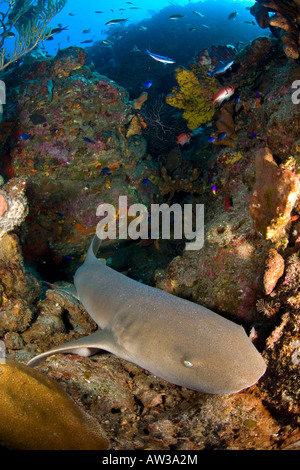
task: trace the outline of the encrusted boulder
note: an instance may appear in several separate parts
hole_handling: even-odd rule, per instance
[[[286,226],[290,220],[291,216],[291,212],[298,198],[300,190],[300,183],[297,175],[288,169],[278,167],[269,148],[259,149],[256,155],[256,182],[254,187],[250,204],[250,210],[255,230],[260,233],[267,239],[276,240],[283,235]]]

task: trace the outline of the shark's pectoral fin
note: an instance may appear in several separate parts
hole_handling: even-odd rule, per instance
[[[81,356],[89,356],[93,354],[102,349],[106,350],[111,351],[111,335],[109,331],[104,329],[89,336],[81,338],[77,340],[69,342],[45,352],[31,359],[27,364],[29,366],[33,366],[37,365],[45,359],[45,358],[58,353],[70,353],[77,354]]]

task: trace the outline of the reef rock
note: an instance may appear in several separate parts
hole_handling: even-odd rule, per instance
[[[1,188],[0,193],[0,239],[5,234],[17,227],[21,225],[28,213],[28,209],[27,200],[25,194],[26,181],[23,176],[11,180]]]
[[[250,205],[250,210],[253,220],[255,230],[263,235],[266,239],[270,239],[274,240],[283,234],[284,229],[290,220],[291,212],[298,198],[300,190],[300,183],[298,177],[290,170],[278,167],[269,148],[265,148],[258,151],[256,155],[256,183],[253,189],[252,197]]]
[[[270,29],[275,28],[280,28],[283,32],[281,38],[284,48],[285,54],[292,59],[298,59],[300,54],[300,33],[299,29],[300,11],[300,4],[299,0],[256,0],[257,3],[251,7],[250,11],[255,17],[260,27],[265,28],[270,27]],[[269,13],[273,14],[270,17]]]
[[[267,260],[266,261],[266,268],[264,273],[263,282],[265,294],[268,295],[272,292],[276,285],[280,277],[283,275],[285,266],[283,257],[272,247],[269,251]]]
[[[138,202],[149,203],[150,195],[145,192],[141,195],[138,189],[143,186],[144,172],[149,168],[143,160],[147,150],[146,142],[141,133],[142,125],[137,129],[135,104],[129,101],[127,91],[84,65],[86,54],[82,49],[72,47],[62,51],[54,58],[19,67],[17,80],[8,86],[13,115],[19,118],[1,123],[3,150],[3,173],[5,177],[28,177],[27,194],[30,209],[21,234],[26,259],[34,262],[44,256],[56,270],[61,263],[72,262],[72,254],[79,251],[84,252],[89,243],[99,219],[96,215],[96,208],[102,203],[118,204],[119,195],[127,195],[129,205]],[[0,229],[11,202],[1,192],[0,205]],[[151,183],[151,193],[156,192],[155,186]],[[127,183],[130,174],[131,185]]]

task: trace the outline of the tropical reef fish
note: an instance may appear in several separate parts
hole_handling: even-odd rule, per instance
[[[177,137],[176,143],[182,146],[190,142],[191,138],[191,133],[183,133],[178,136]]]
[[[235,9],[235,11],[229,14],[228,19],[229,20],[234,20],[238,14],[238,13]]]
[[[60,33],[65,30],[68,30],[68,26],[64,26],[66,27],[61,27],[53,28],[50,33],[50,36],[52,36],[56,34]]]
[[[20,137],[21,140],[28,140],[31,136],[30,132],[29,134],[24,134],[26,133],[20,135]]]
[[[226,138],[227,134],[226,132],[222,132],[220,133],[219,133],[217,138],[219,139],[217,140],[224,140],[222,139]]]
[[[146,53],[155,60],[161,62],[165,64],[171,64],[176,62],[173,59],[159,55],[155,54],[151,52],[147,49],[146,48]]]
[[[42,115],[38,113],[34,113],[30,115],[30,119],[34,125],[43,124],[47,122],[46,118]]]
[[[217,92],[214,96],[212,103],[212,107],[214,107],[214,105],[216,102],[220,104],[224,101],[228,99],[234,94],[235,90],[236,89],[232,86],[225,86]]]
[[[123,18],[121,19],[117,19],[109,20],[109,21],[104,24],[106,25],[114,25],[119,23],[124,22],[128,20],[128,18]]]
[[[81,44],[86,44],[94,42],[92,41],[94,40],[91,39],[87,40],[81,41]]]
[[[195,13],[196,15],[201,17],[205,17],[205,15],[200,12],[196,11],[193,11],[194,15]]]
[[[170,15],[169,18],[169,19],[173,20],[177,20],[184,17],[184,15],[182,14],[172,14],[174,15]]]
[[[105,39],[101,41],[101,44],[109,46],[112,46],[113,44],[113,42],[107,39]]]
[[[227,63],[222,63],[216,67],[213,71],[206,73],[211,77],[213,77],[218,74],[224,73],[230,68],[231,68],[234,63],[233,59],[232,61],[226,62]]]
[[[76,295],[90,315],[101,329],[93,334],[54,348],[37,356],[29,361],[28,365],[35,366],[48,356],[59,353],[74,353],[83,356],[88,356],[103,349],[144,368],[159,377],[172,383],[202,392],[217,394],[237,392],[256,383],[266,370],[265,362],[250,340],[242,326],[228,320],[204,307],[129,278],[100,262],[96,257],[101,242],[96,235],[91,244],[83,265],[75,272],[74,281]]]
[[[150,88],[152,86],[152,82],[153,81],[149,80],[145,82],[143,86],[143,90],[144,88],[145,90]]]

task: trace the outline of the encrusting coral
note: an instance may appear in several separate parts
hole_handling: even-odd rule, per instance
[[[281,39],[284,45],[285,54],[292,59],[298,59],[300,54],[300,31],[299,27],[300,15],[300,0],[256,0],[257,3],[251,7],[251,12],[255,17],[260,27],[265,28],[270,27],[270,29],[275,28],[280,28],[283,32]],[[271,16],[269,14],[270,12],[275,14]]]
[[[11,360],[6,360],[5,364],[0,364],[0,408],[1,412],[0,433],[1,444],[6,448],[14,450],[103,450],[108,448],[109,444],[97,420],[88,415],[80,408],[75,403],[64,391],[61,387],[41,372],[19,363]]]
[[[205,123],[210,122],[215,112],[211,105],[213,96],[217,89],[215,80],[204,74],[198,77],[192,70],[188,70],[179,66],[175,71],[175,74],[179,87],[173,88],[172,93],[166,96],[166,103],[183,110],[183,118],[187,120],[187,127],[192,130],[196,129]]]
[[[235,104],[232,100],[224,104],[220,107],[216,113],[215,118],[215,126],[217,130],[216,136],[224,132],[226,133],[225,139],[219,140],[215,140],[213,143],[217,145],[222,145],[226,146],[235,147],[236,146],[237,136],[235,132],[234,113],[234,108]]]

